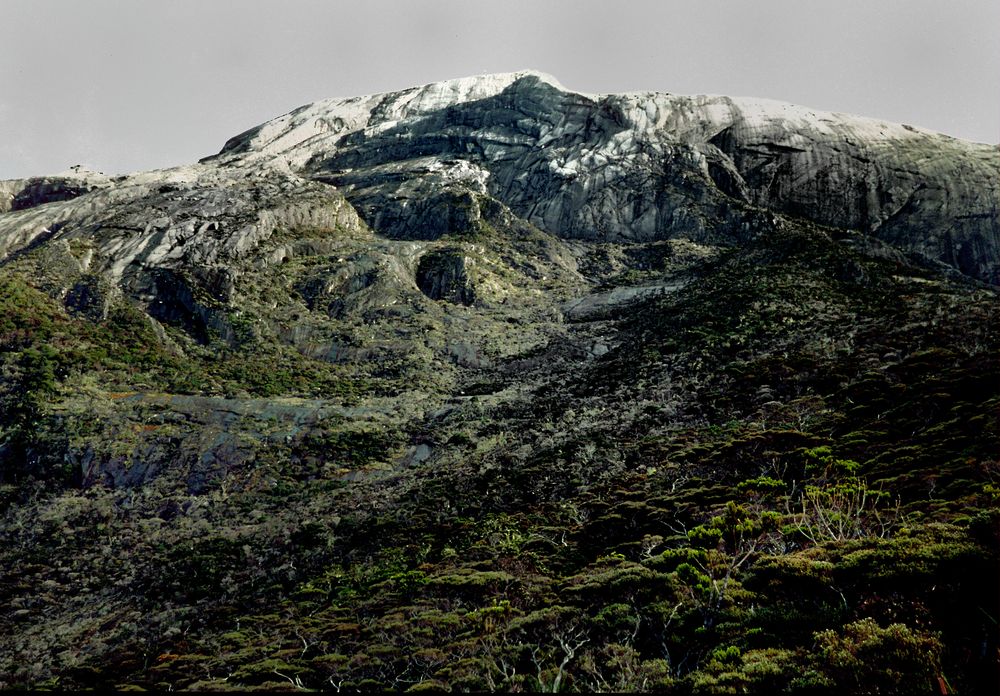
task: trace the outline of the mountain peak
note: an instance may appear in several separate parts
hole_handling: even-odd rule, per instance
[[[458,93],[475,94],[491,94],[501,91],[514,83],[527,78],[536,78],[539,82],[544,83],[563,91],[569,91],[553,76],[547,73],[532,69],[525,69],[510,72],[486,73],[429,83],[414,89],[451,90]]]
[[[513,72],[485,74],[451,79],[398,90],[359,96],[327,98],[301,107],[231,138],[223,147],[220,155],[256,152],[266,156],[272,156],[286,151],[306,141],[314,142],[316,137],[325,133],[340,136],[346,131],[366,128],[378,122],[397,121],[458,105],[496,96],[516,83],[530,79],[564,92],[565,88],[552,76],[533,70],[521,70]]]
[[[554,77],[532,70],[465,77],[372,95],[326,99],[299,108],[230,139],[213,161],[224,167],[258,169],[265,166],[337,186],[376,230],[390,236],[418,236],[430,222],[412,212],[411,201],[457,186],[493,197],[540,229],[560,237],[646,241],[680,236],[712,238],[719,219],[743,220],[747,206],[795,215],[826,225],[864,231],[994,283],[1000,280],[1000,247],[981,242],[1000,234],[996,180],[1000,179],[1000,160],[995,149],[909,126],[760,99],[662,93],[582,94],[566,90]]]

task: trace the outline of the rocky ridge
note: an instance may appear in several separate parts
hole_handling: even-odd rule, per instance
[[[278,188],[295,198],[316,180],[335,185],[374,230],[392,238],[434,238],[477,219],[476,195],[492,197],[531,224],[557,237],[613,241],[649,241],[675,237],[729,241],[757,225],[760,210],[786,213],[831,226],[857,230],[994,284],[1000,277],[1000,159],[996,147],[962,141],[914,127],[762,100],[646,93],[593,95],[570,92],[546,75],[528,71],[447,81],[393,93],[322,101],[295,110],[229,140],[220,153],[195,166],[119,178],[112,190],[71,204],[3,219],[5,254],[45,234],[62,238],[100,228],[113,229],[121,207],[166,204],[163,217],[141,225],[145,235],[157,235],[154,243],[132,237],[131,244],[145,250],[147,265],[215,221],[249,249],[282,219],[264,218],[256,234],[210,198],[170,196],[170,187],[212,188],[243,180]],[[108,180],[86,174],[6,184],[15,211],[53,200],[73,199]],[[135,258],[109,247],[121,270]],[[254,192],[263,210],[272,206],[265,192]],[[173,216],[188,219],[167,235]],[[52,231],[71,219],[73,230]]]
[[[438,83],[401,92],[344,100],[327,100],[301,108],[230,140],[217,159],[224,164],[279,159],[294,171],[338,185],[379,231],[396,236],[439,234],[417,209],[449,186],[489,194],[541,229],[563,238],[646,241],[677,236],[706,237],[718,221],[748,215],[741,203],[803,217],[825,225],[854,229],[946,263],[987,282],[997,282],[1000,159],[996,147],[966,142],[918,128],[847,115],[821,112],[779,102],[711,96],[688,97],[657,93],[593,95],[570,92],[546,74],[523,72]]]

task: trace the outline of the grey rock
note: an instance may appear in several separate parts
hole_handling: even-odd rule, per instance
[[[73,315],[82,315],[95,322],[107,319],[112,303],[115,298],[117,289],[101,276],[88,274],[75,283],[64,298],[64,305]]]
[[[12,180],[4,180],[0,181],[0,213],[5,213],[11,211],[14,199],[27,185],[27,179],[14,179]]]
[[[469,270],[474,261],[463,254],[461,249],[447,248],[432,252],[421,257],[416,271],[416,282],[421,291],[432,300],[444,300],[465,305],[472,305],[476,299],[476,294],[469,275]]]
[[[576,321],[592,320],[608,314],[612,311],[639,301],[680,290],[688,283],[686,279],[668,279],[638,286],[616,288],[608,291],[596,293],[573,299],[563,304],[562,310],[567,320]]]
[[[82,264],[90,274],[100,275],[147,309],[148,313],[158,320],[176,323],[203,339],[212,331],[231,343],[234,333],[225,316],[244,275],[296,254],[300,255],[322,251],[292,244],[284,254],[276,254],[270,239],[307,229],[312,236],[364,231],[364,225],[347,201],[332,187],[268,169],[260,172],[219,171],[209,164],[133,175],[78,196],[9,211],[0,216],[0,263],[10,263],[45,246],[78,242],[89,247]],[[81,300],[79,287],[70,302]]]
[[[432,448],[425,443],[421,443],[410,448],[406,455],[402,460],[401,465],[405,467],[417,466],[427,461],[432,456]]]
[[[0,213],[30,208],[49,203],[74,199],[91,191],[109,186],[112,180],[100,173],[91,171],[78,165],[63,173],[45,177],[0,181]]]
[[[487,193],[536,226],[559,237],[618,241],[678,238],[736,243],[769,224],[762,208],[863,232],[992,283],[1000,282],[1000,153],[995,146],[966,142],[914,127],[763,100],[647,93],[588,95],[568,91],[547,75],[528,72],[461,79],[372,97],[316,102],[231,140],[217,158],[232,165],[282,158],[297,172],[337,185],[374,229],[387,236],[433,238],[462,221],[461,192]]]

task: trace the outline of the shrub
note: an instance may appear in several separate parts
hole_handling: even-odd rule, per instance
[[[838,687],[865,693],[890,694],[907,694],[928,693],[938,680],[941,670],[942,643],[937,636],[912,629],[899,622],[882,628],[870,617],[843,626],[842,631],[826,630],[815,634],[817,649],[814,655],[816,668]]]
[[[879,509],[878,504],[889,496],[881,491],[870,489],[864,480],[853,478],[840,483],[823,486],[807,486],[800,499],[800,512],[796,515],[794,524],[798,532],[814,543],[831,540],[838,541],[871,537],[885,538],[895,525],[899,514],[899,507]]]

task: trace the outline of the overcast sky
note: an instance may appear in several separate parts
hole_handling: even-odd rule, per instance
[[[913,124],[984,142],[1000,142],[1000,0],[669,0],[598,2],[579,0],[476,1],[472,0],[270,0],[0,0],[0,179],[54,173],[79,162],[110,174],[188,163],[219,150],[227,138],[302,104],[323,98],[382,92],[460,76],[531,68],[550,73],[571,89],[589,92],[644,90],[766,97]]]

